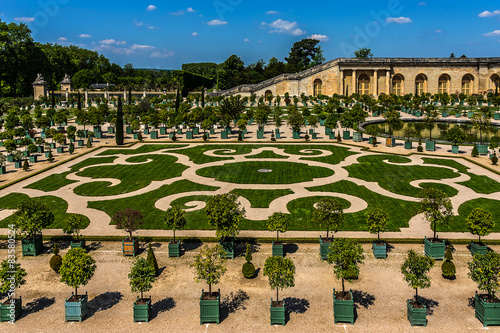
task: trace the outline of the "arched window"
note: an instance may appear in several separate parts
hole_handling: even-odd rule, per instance
[[[322,80],[318,79],[316,79],[313,84],[314,89],[313,94],[314,96],[318,96],[322,95]]]
[[[499,93],[500,91],[500,76],[497,74],[493,74],[491,77],[491,86],[495,93]]]
[[[402,87],[404,82],[404,80],[403,76],[398,74],[399,75],[394,76],[392,80],[392,93],[396,95],[401,96],[403,93]]]
[[[267,90],[265,93],[265,99],[267,102],[268,96],[272,96],[273,95],[271,90]]]
[[[415,80],[415,94],[419,96],[425,93],[426,92],[426,88],[427,78],[424,74],[418,74]]]
[[[358,94],[363,95],[369,95],[370,93],[370,81],[369,77],[365,74],[363,74],[359,76],[358,81]]]
[[[468,96],[472,94],[473,92],[473,79],[472,75],[468,74],[467,74],[463,76],[462,81],[462,87],[461,92],[466,95]]]
[[[450,79],[449,75],[445,74],[444,74],[440,76],[438,82],[439,84],[438,93],[442,94],[447,93],[449,93],[450,83]]]

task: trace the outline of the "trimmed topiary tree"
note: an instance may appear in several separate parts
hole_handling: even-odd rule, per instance
[[[360,244],[353,240],[344,238],[336,238],[330,245],[327,259],[328,263],[334,265],[334,273],[336,277],[342,281],[342,293],[345,294],[345,287],[344,282],[345,280],[351,283],[353,278],[357,278],[359,275],[359,268],[358,264],[362,264],[364,259],[363,250]]]
[[[446,279],[452,279],[455,277],[456,271],[456,267],[452,260],[453,260],[453,257],[452,252],[450,247],[446,251],[445,256],[445,260],[441,266],[442,274]]]
[[[499,288],[500,284],[500,254],[490,251],[485,254],[478,254],[474,256],[472,262],[468,263],[469,272],[468,275],[472,280],[478,284],[478,289],[487,292],[489,302],[493,302],[496,298],[495,294]]]
[[[469,230],[473,235],[479,235],[478,243],[481,243],[481,236],[485,236],[490,234],[491,230],[495,227],[495,223],[492,216],[490,212],[482,208],[475,208],[471,212],[466,219],[466,224]]]
[[[136,292],[140,292],[141,296],[140,299],[143,300],[143,293],[149,291],[152,287],[152,283],[155,282],[155,273],[154,269],[149,262],[145,258],[141,257],[136,259],[133,263],[128,277],[130,281],[131,291],[135,293]]]
[[[450,200],[443,191],[433,188],[425,188],[420,192],[419,196],[421,199],[419,210],[420,213],[424,213],[425,218],[429,222],[434,233],[432,238],[436,239],[436,230],[438,225],[446,226],[449,222],[452,216],[452,205]]]
[[[118,97],[117,111],[116,118],[116,129],[115,140],[117,145],[123,145],[124,141],[124,137],[123,128],[124,125],[123,116],[122,104],[121,97]]]
[[[2,261],[0,268],[0,293],[4,293],[7,294],[12,303],[16,295],[16,291],[24,284],[26,283],[25,277],[27,276],[27,271],[23,268],[21,268],[21,264],[17,262],[14,255],[14,259],[10,259],[10,255],[9,258]]]
[[[155,276],[158,276],[159,274],[159,269],[156,257],[155,256],[154,252],[151,246],[151,244],[148,244],[147,262],[148,262],[150,266],[154,269]]]
[[[326,227],[327,233],[327,240],[329,237],[329,231],[331,230],[335,234],[341,227],[344,221],[343,209],[340,201],[335,198],[324,198],[319,201],[316,205],[313,215],[313,221],[317,223],[320,227]]]
[[[242,272],[245,278],[250,279],[248,278],[253,278],[255,275],[255,267],[253,263],[251,263],[252,259],[252,253],[250,244],[247,244],[245,259],[247,261],[243,264],[242,271]]]
[[[419,302],[418,297],[418,288],[424,289],[429,288],[431,284],[430,279],[427,274],[434,265],[435,260],[431,258],[424,255],[417,254],[414,250],[409,250],[407,254],[407,258],[405,262],[401,265],[401,271],[404,276],[404,280],[408,283],[409,286],[415,289],[415,298],[416,302]]]
[[[55,273],[59,274],[59,270],[62,263],[62,258],[59,254],[59,249],[57,245],[58,244],[54,244],[53,253],[54,254],[52,257],[49,262],[50,266]]]
[[[209,287],[209,291],[208,295],[212,297],[212,285],[217,285],[227,269],[226,264],[227,259],[224,257],[225,253],[219,244],[210,247],[206,244],[197,255],[195,255],[194,262],[189,266],[195,268],[195,276],[194,278],[196,282],[205,281]]]
[[[95,260],[89,255],[85,249],[81,248],[75,248],[69,250],[63,258],[59,271],[61,277],[60,281],[75,289],[74,296],[78,298],[78,292],[77,294],[78,287],[86,285],[94,275],[96,267]]]
[[[378,208],[369,208],[365,216],[368,229],[368,231],[373,234],[377,234],[377,240],[380,241],[380,232],[385,230],[389,219],[389,215],[382,210]]]
[[[295,271],[295,267],[293,262],[290,258],[286,258],[277,256],[272,256],[266,259],[263,271],[263,275],[268,277],[269,284],[272,289],[276,289],[276,302],[279,302],[279,290],[295,286],[294,281]]]
[[[279,232],[283,232],[284,233],[287,231],[290,218],[289,214],[287,214],[279,212],[275,212],[268,218],[267,225],[268,230],[277,232],[277,242],[279,242]]]
[[[474,144],[471,154],[472,157],[475,157],[479,156],[479,152],[477,146],[475,145]]]
[[[166,226],[173,231],[173,243],[175,243],[175,231],[178,230],[183,229],[187,223],[185,218],[185,214],[186,212],[181,207],[177,205],[173,205],[172,207],[168,208],[165,214],[164,221]]]

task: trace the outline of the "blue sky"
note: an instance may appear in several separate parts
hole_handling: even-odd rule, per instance
[[[44,43],[73,44],[101,52],[112,61],[122,65],[129,62],[136,67],[179,69],[185,62],[222,62],[233,54],[240,56],[247,65],[262,58],[267,62],[273,55],[283,61],[293,43],[304,38],[313,37],[320,39],[326,60],[353,56],[353,51],[361,47],[371,48],[375,57],[447,57],[453,52],[458,56],[465,54],[469,57],[500,56],[500,3],[496,1],[414,1],[408,0],[368,1],[364,0],[335,2],[319,0],[312,2],[293,0],[284,1],[240,0],[179,1],[51,0],[0,0],[0,20],[8,22],[25,22],[32,29],[35,40]]]

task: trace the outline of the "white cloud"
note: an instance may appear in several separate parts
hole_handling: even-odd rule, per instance
[[[197,32],[193,32],[191,35],[195,37],[199,35],[198,34]]]
[[[279,14],[280,12],[272,10],[268,11],[267,10],[266,14],[271,15]]]
[[[218,19],[214,19],[216,20],[212,20],[207,23],[207,25],[215,26],[220,25],[225,25],[229,23],[226,21],[222,21]]]
[[[152,49],[155,47],[147,45],[133,44],[131,48],[133,50],[139,50]]]
[[[156,10],[157,8],[156,6],[151,4],[152,5],[149,5],[146,9],[146,10],[151,11]]]
[[[250,41],[247,37],[246,39],[245,37],[244,42],[250,42]]]
[[[169,14],[174,15],[178,15],[176,16],[183,15],[186,13],[192,13],[197,12],[191,7],[189,7],[185,10],[179,10],[175,12],[172,12]]]
[[[137,26],[143,26],[144,24],[144,22],[140,22],[136,20],[134,20],[134,24]]]
[[[279,19],[269,24],[263,23],[263,25],[267,25],[275,29],[276,30],[272,30],[268,33],[283,33],[292,35],[297,36],[305,34],[306,32],[298,28],[298,23],[296,22],[292,22],[285,20]]]
[[[394,17],[390,18],[387,18],[386,21],[387,23],[391,23],[404,24],[411,23],[413,22],[410,18],[406,17]]]
[[[189,13],[192,13],[197,12],[191,7],[189,7],[185,10]]]
[[[500,10],[496,10],[492,12],[486,10],[486,11],[481,12],[478,16],[482,18],[486,17],[490,17],[498,15],[500,15]]]
[[[442,30],[438,29],[434,31],[436,32],[434,33],[442,33]]]
[[[147,29],[151,29],[152,30],[157,29],[161,29],[159,27],[151,26],[148,24],[147,25]]]
[[[428,4],[425,2],[421,2],[417,4],[419,5],[417,6],[423,6]]]
[[[82,38],[92,38],[92,36],[88,34],[80,34],[79,37]]]
[[[64,37],[59,37],[58,40],[58,42],[67,42],[68,39]]]
[[[25,23],[30,23],[35,21],[34,17],[15,17],[14,20],[17,21]]]
[[[484,34],[483,36],[490,37],[500,36],[500,30],[497,30],[493,31],[489,33]]]
[[[321,41],[327,41],[329,40],[328,36],[319,34],[314,34],[306,38],[313,39],[315,39]]]
[[[149,56],[152,58],[164,58],[169,57],[174,55],[174,52],[172,51],[164,50],[160,51],[159,50],[152,52],[153,53]]]
[[[126,41],[119,41],[112,39],[106,39],[99,42],[100,44],[111,45],[125,45],[126,43]]]

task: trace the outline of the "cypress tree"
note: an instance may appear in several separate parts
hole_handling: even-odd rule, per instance
[[[117,113],[116,124],[116,133],[115,137],[117,146],[118,145],[123,145],[124,141],[123,128],[123,119],[122,102],[120,96],[118,99]]]
[[[132,103],[132,89],[133,88],[129,87],[128,96],[128,105],[131,105]]]
[[[77,100],[77,109],[80,110],[81,110],[81,97],[80,92],[78,89]]]
[[[178,112],[180,105],[180,95],[179,88],[177,88],[176,98],[175,107],[176,113]]]
[[[155,255],[151,246],[151,244],[148,245],[147,261],[150,266],[154,269],[156,277],[157,275],[158,277],[159,269],[158,265]]]
[[[203,108],[205,107],[205,89],[203,85],[202,89],[201,102],[202,109]]]

